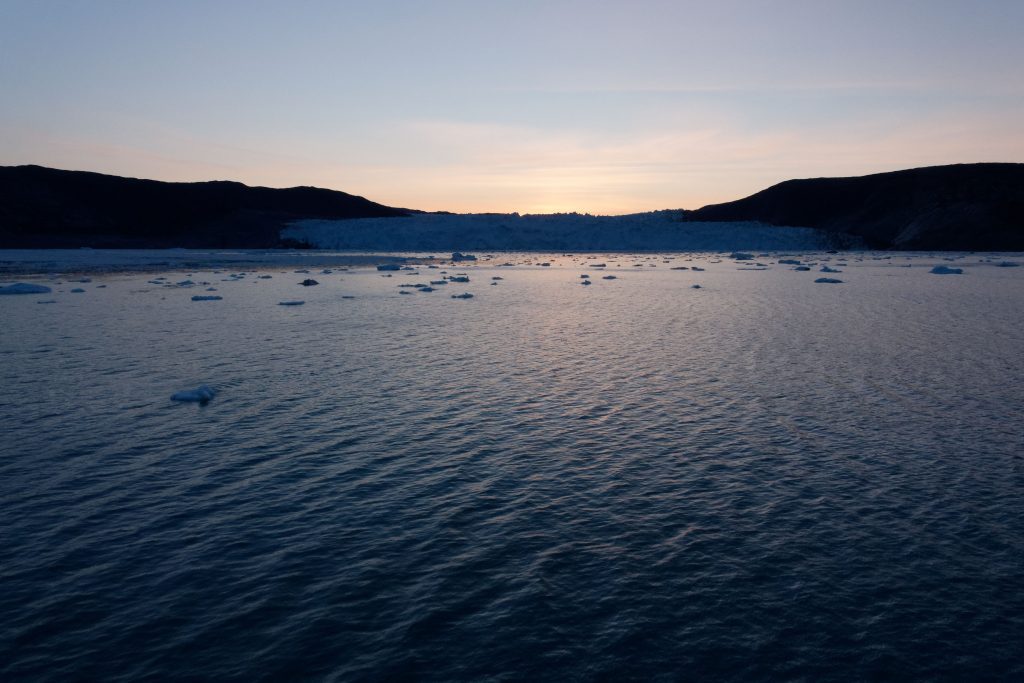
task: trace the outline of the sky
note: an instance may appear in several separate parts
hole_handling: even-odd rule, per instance
[[[426,210],[621,213],[668,208],[690,208],[740,198],[788,178],[853,175],[948,163],[1024,160],[1024,0],[864,0],[567,1],[407,0],[248,2],[0,0],[0,165],[33,164],[173,181],[224,179],[274,187],[311,185],[341,190],[394,206]]]

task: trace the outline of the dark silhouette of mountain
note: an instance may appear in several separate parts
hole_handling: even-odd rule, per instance
[[[33,166],[0,167],[0,248],[81,247],[121,247],[266,248],[305,246],[279,237],[281,229],[295,220],[397,217],[421,212],[384,206],[347,193],[310,187],[271,189],[227,181],[171,183]],[[1024,164],[987,163],[930,167],[850,178],[823,178],[786,181],[741,200],[684,212],[684,221],[758,221],[772,225],[816,228],[830,233],[836,246],[863,244],[875,248],[946,250],[1024,250]],[[528,240],[519,247],[543,249],[545,245]]]
[[[410,214],[407,210],[388,207],[342,192],[310,187],[273,189],[226,181],[174,183],[120,177],[88,172],[59,170],[35,166],[0,167],[0,248],[80,247],[197,247],[270,248],[296,245],[281,241],[279,231],[289,221],[307,218],[338,219],[401,216]]]
[[[818,228],[841,236],[853,236],[872,248],[919,250],[1024,250],[1024,163],[981,163],[930,167],[856,177],[789,180],[737,201],[709,206],[687,213],[687,221],[759,221],[773,225]]]

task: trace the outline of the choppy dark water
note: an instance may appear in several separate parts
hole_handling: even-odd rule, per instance
[[[318,277],[320,287],[299,289],[295,273],[229,283],[206,271],[224,301],[190,302],[196,291],[148,286],[145,275],[93,278],[85,293],[0,299],[0,677],[6,680],[137,679],[707,680],[1022,679],[1024,673],[1024,270],[974,266],[961,276],[936,276],[889,262],[850,263],[842,285],[814,285],[815,273],[737,271],[733,263],[707,264],[704,274],[633,267],[623,259],[618,280],[578,286],[579,268],[477,268],[469,285],[401,297],[395,285],[435,277],[436,270],[386,279],[368,270]],[[206,407],[170,403],[169,394],[205,382],[221,391]],[[289,297],[308,301],[296,309],[274,305]],[[448,298],[461,290],[477,294],[466,302]]]

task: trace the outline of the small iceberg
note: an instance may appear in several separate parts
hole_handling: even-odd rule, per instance
[[[451,298],[456,299],[469,299],[474,297],[474,295],[470,293],[462,293],[464,294],[456,295],[452,295]]]
[[[317,280],[311,279],[306,279],[299,283],[299,284],[303,286],[309,287],[310,286],[315,286],[319,284]]]
[[[204,404],[213,399],[216,394],[214,389],[206,385],[203,385],[195,389],[180,391],[171,396],[171,401],[192,402],[196,402]]]
[[[292,300],[288,301],[282,301],[277,304],[283,306],[300,306],[305,304],[305,300]]]
[[[935,274],[962,274],[963,270],[960,268],[955,268],[949,267],[942,265],[938,265],[934,267],[928,272]]]
[[[223,298],[222,296],[214,295],[195,295],[191,297],[191,301],[209,301],[222,300]]]
[[[51,293],[51,289],[45,286],[27,283],[15,283],[4,287],[0,287],[0,295],[31,294]]]
[[[813,282],[818,283],[838,284],[844,281],[834,278],[821,277],[823,278],[818,278]]]

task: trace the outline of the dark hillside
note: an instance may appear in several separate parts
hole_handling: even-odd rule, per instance
[[[1024,250],[1024,164],[983,163],[930,167],[857,177],[789,180],[737,201],[704,207],[687,215],[689,220],[702,221],[756,220],[775,225],[819,228],[834,233],[844,233],[862,238],[868,246],[877,248],[945,250]]]
[[[264,248],[284,246],[277,235],[286,222],[302,218],[338,219],[408,215],[406,210],[387,207],[350,194],[311,187],[273,189],[226,181],[174,183],[118,177],[88,172],[56,170],[37,166],[0,167],[0,248],[77,247],[209,247]]]

